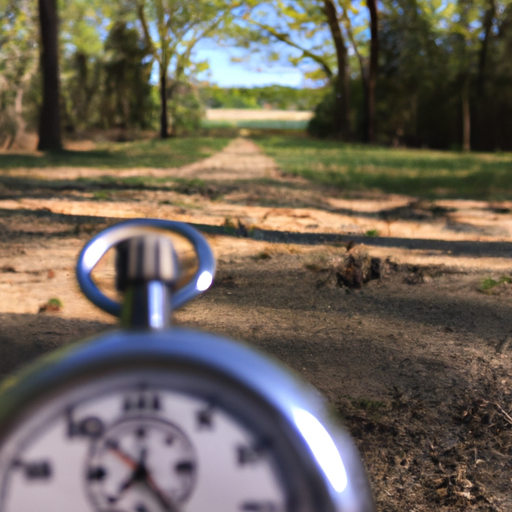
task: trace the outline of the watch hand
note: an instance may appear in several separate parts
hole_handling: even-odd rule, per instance
[[[179,512],[179,510],[175,503],[160,490],[149,471],[147,469],[145,463],[147,451],[144,447],[141,451],[138,467],[134,473],[134,476],[142,481],[150,490],[163,508],[165,512]]]
[[[119,458],[128,465],[131,469],[135,470],[138,466],[139,464],[130,456],[118,448],[117,447],[109,446],[109,450],[112,452]]]
[[[165,496],[161,490],[157,486],[149,473],[147,473],[145,483],[152,492],[157,499],[160,504],[163,508],[165,512],[180,512],[180,510],[176,504],[169,498]]]
[[[119,486],[118,493],[120,495],[125,491],[131,487],[134,481],[134,475],[132,472],[129,477]]]
[[[140,482],[146,485],[155,497],[165,512],[180,512],[179,509],[173,501],[164,495],[164,493],[158,488],[151,475],[148,471],[145,463],[147,451],[144,447],[141,451],[139,461],[136,461],[130,456],[118,448],[113,446],[109,446],[109,450],[113,452],[117,456],[133,470],[130,475],[120,486],[118,491],[119,495],[132,486],[132,484],[136,481]]]

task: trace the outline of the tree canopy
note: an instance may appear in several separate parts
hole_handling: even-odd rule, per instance
[[[162,137],[192,132],[199,127],[204,107],[234,105],[254,108],[283,105],[287,108],[314,108],[305,98],[316,98],[310,132],[315,135],[387,144],[486,150],[512,150],[512,0],[272,0],[123,0],[114,4],[94,0],[72,0],[57,3],[58,83],[46,90],[60,90],[57,100],[58,119],[67,135],[89,129],[117,128],[134,130],[157,129]],[[45,74],[40,64],[49,53],[42,52],[44,40],[38,5],[48,5],[55,0],[0,0],[0,146],[15,146],[26,130],[36,130],[44,113]],[[315,93],[292,93],[276,88],[249,94],[239,87],[224,90],[205,82],[204,72],[210,64],[197,58],[197,45],[206,41],[236,50],[237,59],[249,61],[257,56],[270,67],[275,64],[293,66],[303,72],[304,82]]]

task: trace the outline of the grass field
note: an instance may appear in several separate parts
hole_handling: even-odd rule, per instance
[[[212,128],[232,128],[260,130],[298,130],[303,131],[307,128],[308,120],[282,120],[262,119],[260,120],[204,120],[201,124],[202,127],[207,129]]]
[[[405,194],[433,198],[470,198],[486,200],[499,200],[512,199],[512,153],[475,153],[445,152],[429,150],[398,149],[347,144],[331,141],[322,141],[304,138],[278,137],[269,137],[256,140],[258,144],[269,156],[273,157],[285,172],[296,175],[300,175],[312,181],[332,186],[349,191],[378,190],[385,192]]]
[[[313,112],[303,111],[269,110],[263,109],[259,110],[251,109],[207,109],[205,118],[202,123],[203,128],[243,128],[251,130],[297,130],[304,131]]]
[[[229,138],[198,137],[196,138],[175,138],[163,140],[154,139],[129,142],[111,142],[99,143],[94,149],[85,151],[64,151],[56,153],[38,154],[34,152],[24,153],[0,153],[0,171],[17,168],[54,167],[77,167],[100,168],[122,169],[143,167],[156,168],[166,168],[182,166],[207,157],[223,148],[228,142]]]

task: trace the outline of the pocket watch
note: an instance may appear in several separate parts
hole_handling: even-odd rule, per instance
[[[200,233],[184,223],[138,218],[105,229],[86,244],[79,257],[76,271],[80,288],[95,305],[120,318],[120,328],[65,347],[46,356],[5,380],[0,389],[0,512],[373,512],[373,502],[362,462],[348,434],[330,420],[318,392],[272,359],[242,344],[217,336],[171,325],[171,312],[211,286],[216,265],[209,245]],[[106,296],[95,284],[90,274],[103,255],[112,247],[117,247],[117,285],[124,295],[121,304]],[[187,239],[196,252],[197,270],[185,285],[171,233]]]

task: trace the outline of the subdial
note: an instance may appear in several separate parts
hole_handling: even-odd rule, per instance
[[[197,460],[194,448],[185,433],[172,423],[148,417],[137,417],[118,422],[108,429],[101,438],[93,443],[87,462],[85,476],[88,493],[97,510],[104,512],[147,512],[152,511],[177,512],[181,504],[187,500],[194,488],[197,470]]]

